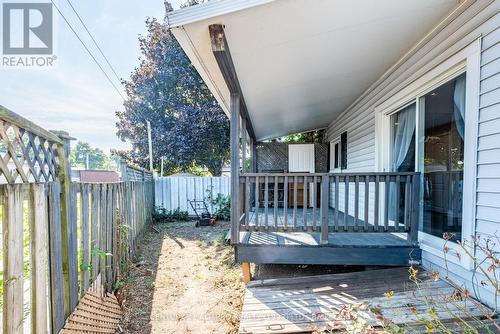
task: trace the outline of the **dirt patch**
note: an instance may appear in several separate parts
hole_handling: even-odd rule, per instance
[[[241,271],[239,266],[234,264],[234,253],[232,247],[226,244],[224,238],[229,228],[229,222],[220,222],[214,227],[194,228],[194,222],[155,224],[157,231],[149,230],[140,244],[128,277],[122,290],[123,306],[125,314],[122,328],[125,333],[237,333],[244,289],[240,276]]]

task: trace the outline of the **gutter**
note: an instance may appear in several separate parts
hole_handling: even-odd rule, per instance
[[[173,28],[192,23],[227,14],[253,7],[266,4],[277,0],[214,0],[196,5],[175,10],[167,14],[165,19],[169,28]]]

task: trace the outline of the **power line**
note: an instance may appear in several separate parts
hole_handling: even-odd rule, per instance
[[[121,82],[121,80],[117,74],[114,68],[94,38],[92,34],[91,34],[83,20],[72,4],[70,0],[66,0],[78,18],[80,22],[83,26],[95,45],[105,60],[119,82]]]
[[[109,82],[120,96],[123,99],[125,99],[121,92],[120,91],[113,82],[101,65],[78,34],[73,27],[66,18],[58,7],[53,0],[51,0],[52,3],[58,12],[72,31],[77,38],[88,53],[102,72],[105,76]]]

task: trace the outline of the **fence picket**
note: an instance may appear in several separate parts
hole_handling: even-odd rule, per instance
[[[23,298],[24,294],[23,283],[23,202],[21,185],[16,184],[14,185],[8,185],[4,188],[5,192],[5,198],[3,218],[3,234],[8,237],[4,245],[4,266],[3,289],[3,305],[4,309],[3,318],[3,333],[8,334],[15,334],[23,332]]]
[[[48,329],[47,290],[47,277],[46,273],[48,268],[47,233],[48,224],[47,219],[47,211],[45,193],[45,184],[31,184],[30,191],[30,227],[31,267],[31,321],[32,333],[37,334],[46,334]]]

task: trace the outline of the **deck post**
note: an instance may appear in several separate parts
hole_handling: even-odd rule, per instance
[[[323,244],[328,244],[328,234],[329,212],[329,176],[330,175],[326,174],[321,176],[321,194],[320,201],[321,201],[320,205],[321,219],[320,218],[321,223],[320,244],[325,245]]]
[[[242,266],[243,277],[243,281],[246,285],[247,284],[251,281],[252,277],[251,276],[250,263],[246,262],[244,262],[240,265]]]
[[[247,171],[246,165],[247,155],[247,122],[245,117],[241,117],[241,138],[242,144],[241,142],[242,152],[242,164],[241,162],[242,169],[242,173],[246,173]]]
[[[231,169],[231,244],[237,244],[239,241],[239,224],[240,202],[239,197],[240,193],[239,188],[239,165],[240,159],[239,144],[240,130],[239,132],[240,120],[240,97],[238,93],[231,93],[231,109],[230,132]]]
[[[420,193],[420,182],[421,184],[420,172],[412,176],[412,182],[411,205],[411,213],[410,230],[408,234],[408,240],[412,242],[415,246],[418,242],[418,233],[420,217],[419,218],[420,212],[420,202],[421,198]]]

